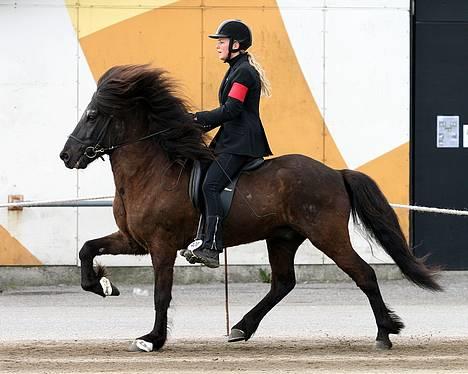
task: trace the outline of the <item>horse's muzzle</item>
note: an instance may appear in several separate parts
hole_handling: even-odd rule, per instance
[[[64,149],[61,152],[59,156],[64,163],[67,168],[72,169],[76,168],[77,169],[82,169],[86,167],[89,162],[86,162],[87,157],[81,157],[84,155],[79,150],[75,150],[71,147],[65,145]]]
[[[70,160],[70,156],[68,152],[64,151],[63,150],[60,154],[60,157],[65,164]]]

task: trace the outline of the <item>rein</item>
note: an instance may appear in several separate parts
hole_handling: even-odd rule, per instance
[[[110,114],[106,123],[102,128],[100,133],[94,146],[87,146],[84,152],[85,156],[91,159],[93,159],[116,149],[122,147],[142,141],[148,139],[165,132],[169,130],[169,128],[167,128],[145,136],[139,139],[108,146],[109,147],[104,147],[99,144],[105,136],[107,132],[107,129],[113,118]],[[87,143],[70,133],[69,138],[70,138],[85,146],[87,145]]]

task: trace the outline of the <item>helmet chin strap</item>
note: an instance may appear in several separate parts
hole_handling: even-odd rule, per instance
[[[231,58],[232,53],[234,52],[238,52],[240,51],[240,47],[236,49],[233,49],[232,47],[235,41],[233,38],[229,38],[229,42],[228,55],[224,63],[227,63]]]

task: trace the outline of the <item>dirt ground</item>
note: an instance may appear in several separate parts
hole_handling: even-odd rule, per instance
[[[373,342],[367,339],[352,340],[344,339],[288,340],[266,339],[256,339],[250,342],[234,343],[227,343],[221,340],[198,341],[192,340],[170,340],[162,351],[150,353],[135,353],[127,351],[128,341],[37,341],[0,343],[0,372],[13,374],[22,373],[117,373],[121,374],[130,373],[221,373],[234,372],[257,373],[267,372],[314,373],[468,373],[468,339],[435,339],[428,336],[422,337],[394,338],[394,348],[389,351],[378,351],[373,348]]]
[[[407,325],[400,336],[391,336],[394,347],[389,351],[376,351],[373,347],[376,328],[373,314],[367,300],[360,290],[349,282],[302,283],[264,318],[255,335],[250,342],[227,343],[225,339],[224,286],[220,284],[175,286],[173,290],[174,301],[170,311],[170,338],[162,351],[151,353],[133,353],[127,351],[131,339],[148,332],[154,320],[153,299],[148,285],[121,286],[122,295],[118,298],[103,299],[95,295],[83,292],[79,287],[54,287],[8,290],[0,294],[0,373],[16,374],[117,373],[121,374],[172,373],[225,373],[229,372],[266,373],[468,373],[468,273],[444,273],[442,280],[445,291],[441,293],[426,292],[410,285],[404,280],[381,282],[382,294]],[[231,284],[231,326],[237,321],[268,292],[269,284]],[[148,289],[148,296],[134,295],[135,287]]]

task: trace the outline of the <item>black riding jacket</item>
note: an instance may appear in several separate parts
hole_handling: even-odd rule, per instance
[[[202,111],[195,114],[196,120],[208,131],[220,125],[220,129],[210,145],[214,149],[216,154],[225,153],[255,157],[264,157],[272,154],[259,114],[259,106],[261,90],[261,82],[258,72],[249,63],[247,54],[241,54],[228,61],[230,67],[221,84],[219,91],[219,97],[220,107],[210,111]]]

